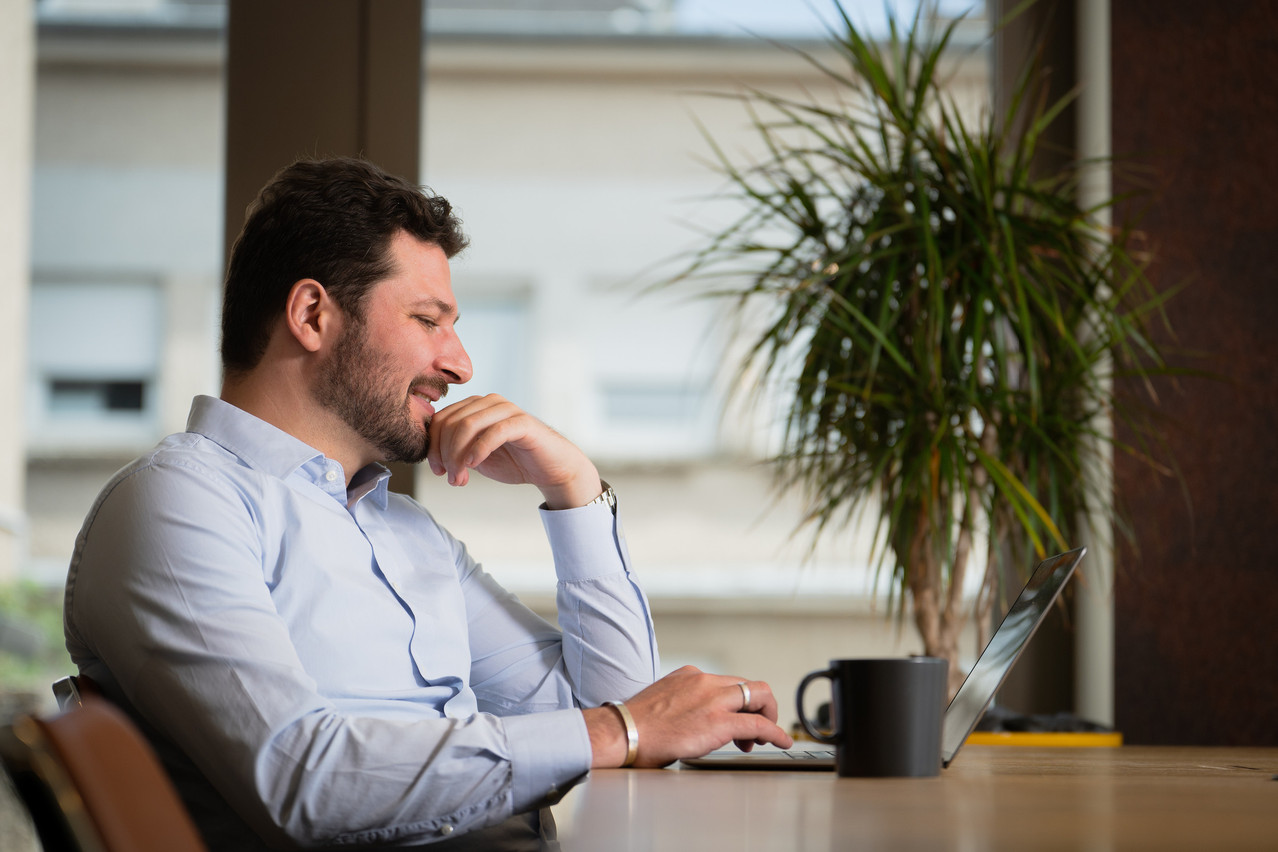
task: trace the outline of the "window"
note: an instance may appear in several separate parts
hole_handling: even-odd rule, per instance
[[[71,414],[99,414],[103,412],[143,412],[146,383],[142,381],[80,380],[53,379],[50,383],[49,411],[56,416]]]
[[[157,382],[163,309],[160,287],[144,282],[38,281],[32,289],[29,353],[28,432],[31,449],[47,453],[65,451],[77,446],[95,450],[131,450],[154,441],[157,424]]]
[[[485,288],[486,282],[464,282],[459,286],[460,314],[457,333],[473,364],[475,373],[471,381],[450,391],[448,402],[474,395],[497,393],[523,407],[536,408],[529,371],[530,341],[528,332],[530,311],[527,292],[517,287],[495,291]]]
[[[590,452],[605,458],[627,460],[690,459],[714,454],[717,445],[716,430],[721,400],[716,386],[722,346],[713,319],[713,306],[650,294],[638,299],[632,289],[621,288],[598,283],[588,301],[593,322],[588,351],[593,416],[589,432]]]

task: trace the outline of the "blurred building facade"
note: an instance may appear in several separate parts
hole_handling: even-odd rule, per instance
[[[717,21],[697,3],[493,2],[430,2],[424,58],[422,179],[457,205],[473,244],[453,265],[463,319],[458,328],[476,366],[475,379],[452,395],[497,391],[525,406],[586,449],[621,496],[630,550],[652,600],[666,668],[689,662],[773,681],[785,708],[799,675],[835,656],[910,653],[919,647],[912,625],[890,621],[884,598],[873,593],[865,529],[823,541],[808,561],[806,540],[792,537],[799,507],[773,495],[765,459],[772,436],[766,411],[720,418],[731,345],[719,306],[645,288],[678,267],[669,261],[698,246],[698,231],[725,222],[731,208],[713,198],[723,182],[705,162],[711,152],[701,127],[727,151],[747,155],[754,143],[740,103],[706,95],[751,87],[777,92],[820,94],[826,82],[798,56]],[[82,516],[110,472],[169,432],[182,430],[191,396],[218,393],[217,330],[222,264],[225,4],[198,0],[44,0],[38,3],[28,338],[23,400],[26,435],[25,533],[19,569],[23,575],[60,583]],[[421,468],[416,495],[498,577],[535,608],[553,615],[553,574],[531,491],[483,483],[452,490]],[[953,93],[976,114],[988,100],[985,54],[975,49],[954,71]],[[811,13],[801,0],[783,4],[796,16]]]

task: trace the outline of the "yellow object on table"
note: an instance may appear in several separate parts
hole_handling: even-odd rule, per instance
[[[975,731],[966,739],[966,744],[973,745],[1026,746],[1041,747],[1118,747],[1123,745],[1122,733],[1118,732],[993,732]]]

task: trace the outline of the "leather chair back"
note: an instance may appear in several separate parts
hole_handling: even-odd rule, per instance
[[[61,713],[47,717],[23,716],[0,731],[0,756],[29,810],[45,849],[90,852],[206,852],[206,848],[169,779],[145,739],[122,711],[91,691],[83,688],[77,700]]]

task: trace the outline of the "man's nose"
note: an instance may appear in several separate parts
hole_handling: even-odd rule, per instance
[[[439,369],[444,373],[450,383],[457,384],[463,384],[470,380],[473,374],[472,363],[459,338],[453,333],[450,343],[441,354],[438,365]]]

